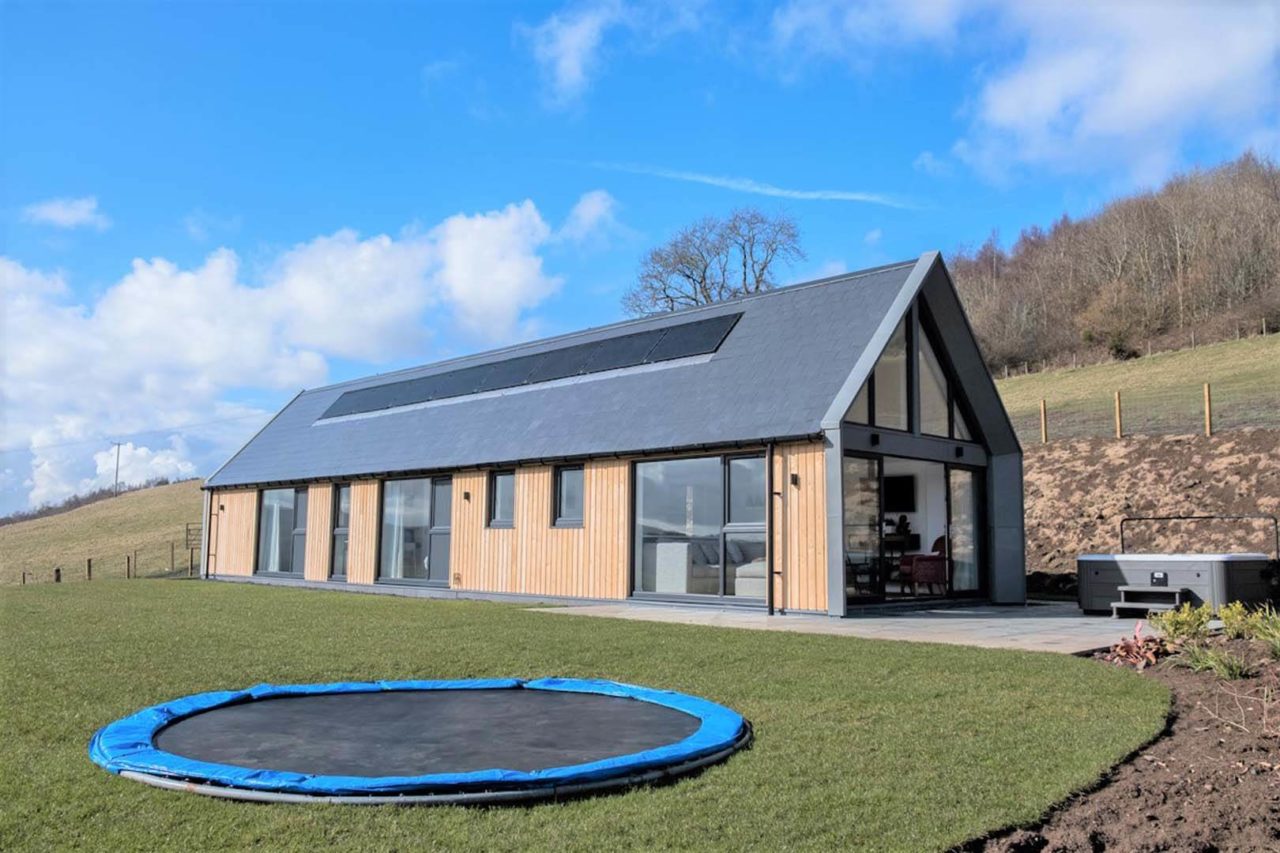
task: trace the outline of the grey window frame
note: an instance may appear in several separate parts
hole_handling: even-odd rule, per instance
[[[727,557],[727,538],[735,534],[764,534],[767,549],[770,530],[767,509],[763,523],[730,523],[730,461],[736,459],[760,459],[768,466],[768,454],[764,449],[758,450],[718,453],[647,457],[634,460],[630,467],[631,488],[629,518],[630,551],[628,581],[631,598],[657,601],[714,602],[720,605],[756,609],[767,608],[768,593],[763,598],[749,598],[726,594],[725,568]],[[637,535],[637,517],[639,478],[637,474],[638,466],[643,463],[676,461],[685,459],[717,459],[720,465],[721,504],[719,592],[715,594],[707,593],[661,593],[644,591],[638,588],[636,572],[640,562],[640,541]],[[769,499],[766,486],[766,506]]]
[[[273,488],[258,488],[254,535],[254,555],[253,574],[267,577],[290,578],[302,578],[305,574],[305,554],[307,516],[303,516],[301,529],[297,525],[298,493],[306,494],[309,511],[309,490],[307,486],[297,487],[282,486]],[[265,493],[269,491],[290,491],[293,495],[294,526],[287,533],[290,539],[289,546],[289,561],[290,567],[288,571],[265,571],[261,569],[261,551],[262,515]],[[300,534],[303,538],[303,566],[295,569],[293,565],[293,555],[294,539]]]
[[[337,523],[341,489],[346,488],[350,496],[352,483],[348,482],[332,483],[331,509],[330,559],[329,564],[329,580],[345,581],[347,577],[346,571],[340,574],[334,572],[335,560],[337,549],[337,537],[341,535],[345,536],[348,549],[348,560],[345,564],[349,566],[350,529],[348,520],[348,527],[339,527]]]
[[[511,529],[515,528],[516,504],[516,468],[502,468],[490,470],[487,478],[486,515],[486,527],[493,529]],[[497,506],[497,492],[496,485],[498,477],[511,476],[512,488],[512,511],[510,520],[497,520],[495,513]]]
[[[581,464],[568,464],[555,467],[553,472],[552,519],[552,526],[558,528],[582,528],[584,523],[586,499],[585,476],[585,466]],[[562,478],[564,473],[569,471],[576,471],[582,474],[582,513],[576,517],[566,516],[563,511],[563,501]]]

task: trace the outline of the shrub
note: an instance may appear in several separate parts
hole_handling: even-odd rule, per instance
[[[1253,613],[1241,602],[1235,601],[1219,607],[1218,614],[1219,618],[1223,621],[1225,634],[1228,638],[1239,639],[1253,636]]]
[[[1247,636],[1268,642],[1273,641],[1280,641],[1280,612],[1277,611],[1268,603],[1262,608],[1254,611],[1250,616]]]
[[[1178,643],[1202,639],[1208,636],[1208,624],[1212,617],[1212,611],[1208,603],[1194,609],[1188,602],[1175,609],[1151,615],[1148,619],[1149,624],[1163,635],[1167,642]]]
[[[1237,680],[1249,677],[1253,673],[1253,669],[1243,657],[1223,650],[1211,649],[1203,645],[1194,643],[1187,646],[1174,660],[1177,665],[1186,667],[1194,672],[1211,672],[1221,678],[1228,680]]]

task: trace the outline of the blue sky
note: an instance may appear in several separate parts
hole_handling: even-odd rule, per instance
[[[115,441],[122,441],[125,479],[208,473],[299,388],[620,319],[619,300],[644,250],[694,219],[749,203],[796,217],[809,258],[783,275],[793,281],[980,242],[994,230],[1010,241],[1023,226],[1086,214],[1118,193],[1153,185],[1182,167],[1214,165],[1249,148],[1274,157],[1280,147],[1280,19],[1273,4],[1036,4],[973,0],[708,5],[607,0],[572,3],[15,3],[1,10],[0,283],[6,301],[0,513],[111,482]]]

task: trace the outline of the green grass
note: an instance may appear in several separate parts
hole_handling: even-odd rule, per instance
[[[0,849],[316,849],[471,849],[808,848],[918,851],[943,848],[1010,823],[1031,821],[1160,731],[1170,701],[1162,685],[1132,673],[1067,656],[563,616],[494,603],[433,601],[189,581],[143,580],[0,589],[0,638],[3,642],[0,775]],[[88,761],[85,744],[96,728],[146,705],[198,691],[273,682],[420,677],[543,676],[553,674],[614,679],[697,693],[735,708],[755,724],[755,746],[702,774],[671,785],[561,803],[487,809],[248,805],[159,790],[110,775]]]
[[[1225,430],[1245,426],[1280,426],[1280,384],[1276,380],[1276,366],[1280,359],[1280,335],[1271,335],[1152,355],[1128,361],[1045,371],[996,381],[1003,400],[1022,437],[1039,441],[1039,400],[1047,400],[1050,438],[1113,434],[1113,392],[1120,390],[1126,433],[1198,432],[1203,429],[1203,383],[1212,385],[1216,428]]]
[[[94,579],[125,576],[125,554],[131,557],[136,549],[143,575],[169,571],[170,542],[176,542],[175,564],[180,568],[188,567],[188,553],[184,550],[185,523],[200,521],[202,506],[201,481],[192,480],[126,493],[59,514],[0,527],[0,584],[19,584],[23,571],[33,574],[41,583],[52,579],[54,566],[63,567],[65,581],[84,580],[86,558],[94,558]]]

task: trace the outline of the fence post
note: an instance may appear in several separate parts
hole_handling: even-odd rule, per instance
[[[130,555],[126,554],[126,579],[129,579],[131,576],[131,560]]]
[[[24,570],[21,574],[21,584],[19,585],[25,585],[26,579],[26,571]]]
[[[1267,333],[1267,321],[1266,317],[1263,317],[1262,322],[1262,334],[1264,337]]]
[[[133,555],[133,571],[134,577],[138,577],[140,570],[140,566],[138,558],[138,550],[134,548]]]
[[[1213,436],[1211,388],[1210,383],[1206,382],[1203,389],[1204,409],[1204,431],[1206,436]]]
[[[1040,431],[1041,443],[1044,444],[1048,442],[1047,417],[1047,409],[1045,400],[1041,399],[1039,404],[1040,420]]]
[[[195,549],[189,549],[189,562],[188,577],[195,577]]]
[[[60,583],[62,579],[61,574],[61,567],[55,567],[54,572],[54,583]]]
[[[1123,437],[1122,404],[1121,403],[1121,393],[1118,389],[1114,394],[1114,409],[1115,431],[1115,436],[1118,440]]]
[[[1192,329],[1190,334],[1191,340],[1191,349],[1196,349],[1196,342],[1195,333]]]
[[[175,544],[172,540],[170,543],[170,573],[174,572],[176,568],[175,553]]]
[[[90,581],[92,580],[92,558],[86,558],[86,579]]]

